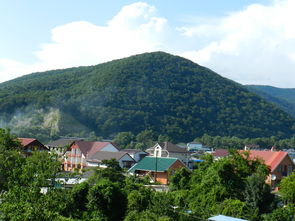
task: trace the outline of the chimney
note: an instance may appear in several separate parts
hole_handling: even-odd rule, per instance
[[[276,147],[274,146],[271,147],[271,152],[275,152],[276,151]]]
[[[245,151],[249,150],[249,148],[246,144],[244,148]]]

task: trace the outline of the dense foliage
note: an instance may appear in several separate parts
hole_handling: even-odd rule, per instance
[[[267,137],[274,136],[286,137],[294,134],[294,119],[285,113],[249,91],[244,87],[186,59],[161,52],[155,52],[135,56],[94,66],[65,69],[32,74],[4,83],[0,84],[0,96],[1,124],[13,127],[14,131],[21,135],[36,134],[51,136],[71,134],[75,135],[81,131],[88,133],[92,131],[98,136],[111,137],[121,131],[130,131],[136,135],[147,129],[155,132],[157,136],[161,135],[170,137],[177,141],[189,141],[206,133],[212,135],[247,137]]]
[[[197,141],[208,147],[212,148],[235,149],[243,149],[247,145],[257,145],[262,149],[269,149],[274,146],[278,149],[282,150],[283,149],[295,149],[295,138],[293,135],[291,138],[285,139],[281,139],[277,137],[273,136],[272,137],[252,138],[245,138],[231,137],[211,136],[207,134],[206,134],[199,138],[196,138],[195,141]]]
[[[253,221],[257,220],[272,221],[279,220],[290,221],[295,217],[294,204],[294,175],[283,179],[281,187],[281,193],[285,203],[285,207],[278,207],[274,195],[270,192],[270,188],[264,181],[270,170],[258,160],[249,160],[247,153],[240,155],[233,151],[229,157],[214,162],[210,155],[204,157],[204,161],[196,165],[196,169],[192,172],[184,168],[175,172],[170,180],[170,190],[166,192],[156,192],[151,188],[143,185],[143,180],[125,174],[116,161],[112,160],[103,162],[108,167],[104,169],[95,169],[93,174],[88,180],[76,185],[71,189],[63,188],[53,185],[60,174],[60,163],[55,156],[45,152],[34,152],[29,156],[24,155],[19,147],[15,148],[14,137],[7,131],[3,130],[0,134],[0,144],[6,143],[4,148],[0,149],[0,174],[6,176],[1,176],[0,195],[1,199],[0,208],[0,219],[7,221],[11,220],[20,221],[38,220],[77,221],[81,220],[104,221],[172,221],[177,220],[181,221],[204,220],[214,215],[221,214],[249,219]],[[43,192],[45,187],[48,192]]]
[[[247,85],[246,87],[251,91],[255,93],[263,98],[268,101],[274,104],[286,112],[290,114],[294,117],[295,117],[295,89],[293,88],[278,88],[270,86],[254,85]]]
[[[247,85],[247,88],[253,88],[263,92],[277,98],[279,98],[289,102],[292,104],[295,104],[295,89],[293,88],[279,88],[271,86],[257,85]]]

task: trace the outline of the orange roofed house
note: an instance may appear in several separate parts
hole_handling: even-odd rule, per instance
[[[264,151],[255,150],[251,150],[249,151],[249,155],[250,159],[261,159],[270,169],[270,174],[267,178],[266,183],[271,184],[269,185],[274,186],[285,176],[287,176],[291,174],[295,167],[293,162],[287,152],[281,151],[275,151],[272,147],[272,150]]]
[[[69,171],[71,171],[75,169],[81,169],[87,166],[87,158],[95,154],[100,151],[117,152],[119,152],[119,150],[113,143],[109,142],[94,142],[78,140],[79,141],[74,141],[67,150],[65,154],[64,161],[64,170]]]
[[[32,151],[48,151],[48,150],[41,142],[36,139],[32,138],[16,138],[21,141],[21,146],[22,146],[25,153],[25,154],[30,155]]]

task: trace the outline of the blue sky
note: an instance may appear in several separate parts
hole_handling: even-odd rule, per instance
[[[294,17],[295,5],[292,0],[205,0],[164,0],[134,1],[110,0],[106,1],[98,0],[0,0],[0,82],[34,72],[76,66],[97,64],[107,61],[145,52],[160,50],[185,57],[195,62],[208,67],[223,76],[244,84],[264,84],[282,87],[295,87],[295,79],[293,75],[295,64],[295,46]]]

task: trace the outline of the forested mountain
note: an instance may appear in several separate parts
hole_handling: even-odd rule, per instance
[[[82,136],[91,133],[96,136],[111,137],[121,131],[130,131],[136,134],[146,129],[154,131],[157,135],[161,134],[171,137],[176,141],[189,141],[206,133],[210,135],[249,137],[277,136],[286,137],[294,134],[294,119],[283,111],[247,90],[244,86],[222,77],[208,69],[183,58],[162,52],[155,52],[138,55],[93,66],[64,69],[32,74],[7,82],[0,84],[0,107],[1,115],[0,126],[9,126],[20,136],[43,136],[47,136],[76,135]]]
[[[260,85],[247,85],[246,87],[251,91],[259,95],[268,101],[275,104],[276,105],[283,110],[295,117],[295,89],[291,88],[279,88],[270,86]]]

